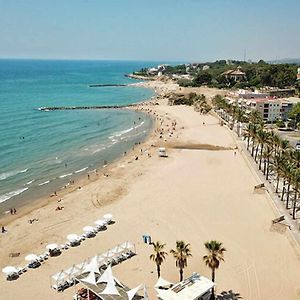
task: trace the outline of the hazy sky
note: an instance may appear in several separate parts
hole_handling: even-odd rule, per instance
[[[96,59],[202,61],[224,58],[243,59],[245,48],[247,59],[269,59],[293,57],[300,57],[300,0],[113,0],[0,0],[0,58],[56,58],[79,59]]]

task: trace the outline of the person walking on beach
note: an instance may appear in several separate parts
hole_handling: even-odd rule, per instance
[[[3,225],[2,227],[2,231],[0,232],[4,233],[7,232],[7,231]]]

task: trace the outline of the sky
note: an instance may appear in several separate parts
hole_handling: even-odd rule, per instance
[[[0,0],[0,58],[74,59],[128,60],[178,61],[193,62],[213,61],[219,59],[243,59],[246,52],[246,59],[256,60],[261,59],[269,60],[300,57],[300,40],[299,36],[300,20],[300,0],[112,0]]]

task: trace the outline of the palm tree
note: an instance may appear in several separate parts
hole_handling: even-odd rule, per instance
[[[165,244],[161,244],[158,240],[156,243],[152,243],[153,247],[153,252],[150,256],[150,260],[152,260],[156,263],[157,269],[158,279],[160,276],[160,267],[162,263],[165,259],[168,254],[168,253],[164,251]]]
[[[242,136],[243,134],[244,139],[248,140],[247,141],[247,150],[249,150],[250,140],[252,136],[252,126],[254,125],[250,124],[247,124],[244,130]]]
[[[202,257],[205,263],[212,271],[212,281],[215,282],[215,270],[218,269],[221,261],[224,261],[223,255],[226,250],[222,245],[222,242],[219,242],[215,240],[211,240],[211,241],[205,243],[205,247],[209,254]],[[213,299],[214,297],[214,288],[212,291]]]
[[[239,108],[238,108],[236,112],[237,129],[237,135],[240,136],[241,122],[243,122],[245,117],[244,118],[244,113],[243,109]]]
[[[282,174],[282,170],[284,161],[284,158],[282,156],[278,155],[274,157],[272,164],[272,169],[276,174],[276,187],[275,192],[278,193],[279,185],[280,178]]]
[[[300,173],[300,169],[298,168],[294,170],[293,175],[293,179],[294,194],[293,205],[293,209],[292,216],[294,220],[296,216],[297,201],[298,203],[297,198],[299,191]]]
[[[176,241],[176,250],[172,249],[170,252],[174,257],[176,261],[176,267],[179,268],[180,277],[180,281],[184,280],[183,279],[183,270],[187,265],[187,261],[188,257],[192,257],[190,246],[190,245],[188,242],[186,245],[184,241]]]

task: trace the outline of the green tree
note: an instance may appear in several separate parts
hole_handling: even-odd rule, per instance
[[[170,250],[170,253],[174,256],[176,263],[176,267],[179,268],[180,280],[181,282],[183,279],[183,270],[186,266],[187,268],[187,259],[190,257],[192,257],[190,245],[189,243],[187,244],[186,245],[184,241],[176,241],[176,249],[174,250],[175,249]]]
[[[206,265],[211,269],[212,273],[212,281],[215,282],[215,270],[218,269],[221,261],[224,261],[224,252],[227,250],[222,246],[222,242],[219,242],[215,240],[211,240],[211,241],[205,243],[205,247],[208,252],[208,255],[203,255],[203,259]],[[214,296],[214,288],[213,290],[213,298]]]
[[[157,271],[158,279],[160,276],[160,269],[161,265],[165,259],[168,254],[168,253],[164,251],[165,244],[161,244],[158,240],[157,242],[152,244],[153,246],[153,252],[150,256],[150,260],[153,260],[155,263],[157,267]]]
[[[289,117],[293,120],[294,128],[295,129],[297,128],[300,121],[300,102],[295,105],[294,105],[292,110],[289,115]]]
[[[195,85],[202,86],[200,85],[206,84],[210,84],[212,80],[212,75],[210,73],[203,71],[205,72],[201,72],[197,74],[193,81]]]

